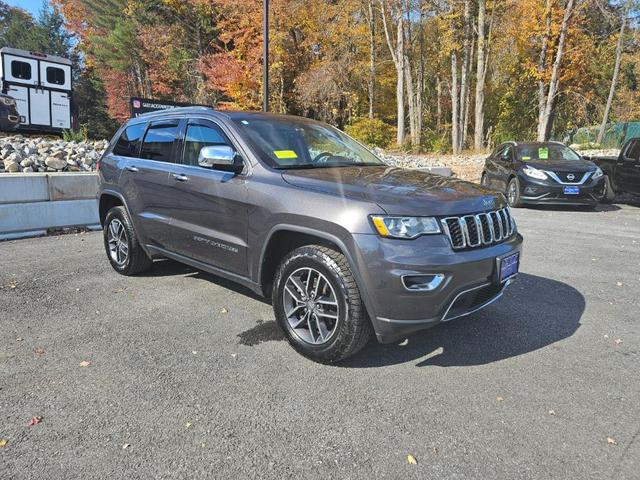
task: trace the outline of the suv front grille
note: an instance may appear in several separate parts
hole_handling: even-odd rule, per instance
[[[515,233],[516,229],[515,223],[508,208],[504,208],[499,210],[473,215],[468,215],[457,217],[448,217],[441,220],[444,232],[448,237],[454,249],[475,248],[499,243],[509,238]]]

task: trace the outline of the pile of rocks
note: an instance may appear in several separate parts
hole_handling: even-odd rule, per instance
[[[16,135],[0,137],[0,173],[31,172],[55,172],[59,171],[80,172],[94,171],[96,163],[109,144],[106,140],[74,142],[57,139]]]
[[[394,152],[388,152],[375,148],[375,153],[387,164],[399,167],[406,168],[443,167],[447,167],[451,169],[455,177],[470,181],[479,182],[484,162],[488,154],[481,152],[467,152],[458,155],[433,153],[423,154],[409,154]]]

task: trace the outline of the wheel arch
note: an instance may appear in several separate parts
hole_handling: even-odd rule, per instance
[[[334,248],[345,256],[359,288],[364,305],[369,315],[374,315],[372,309],[372,303],[369,299],[357,264],[351,251],[343,240],[332,233],[295,225],[281,224],[272,228],[267,236],[261,252],[257,278],[262,290],[263,295],[268,299],[271,293],[272,282],[276,269],[285,255],[296,248],[306,245],[319,244]]]
[[[106,191],[101,193],[98,202],[100,224],[103,228],[104,224],[108,211],[113,208],[119,206],[124,206],[124,199],[119,195],[114,192]]]

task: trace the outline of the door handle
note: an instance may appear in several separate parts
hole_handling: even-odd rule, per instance
[[[172,174],[172,178],[178,181],[184,182],[188,181],[189,178],[186,175],[182,174]]]
[[[139,172],[139,168],[138,168],[134,166],[127,166],[126,169],[127,170],[134,173]]]

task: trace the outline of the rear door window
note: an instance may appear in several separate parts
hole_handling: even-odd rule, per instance
[[[208,146],[224,145],[233,147],[219,128],[219,127],[207,122],[207,124],[200,123],[198,124],[191,124],[187,126],[184,143],[183,164],[194,166],[198,166],[198,160],[201,149]]]
[[[113,154],[128,157],[138,157],[142,138],[146,127],[146,123],[141,123],[137,124],[131,125],[124,129],[113,150]]]
[[[177,121],[175,122],[164,122],[155,124],[151,124],[147,130],[142,146],[140,157],[146,159],[164,162],[173,162],[173,148],[179,134],[179,125]]]

